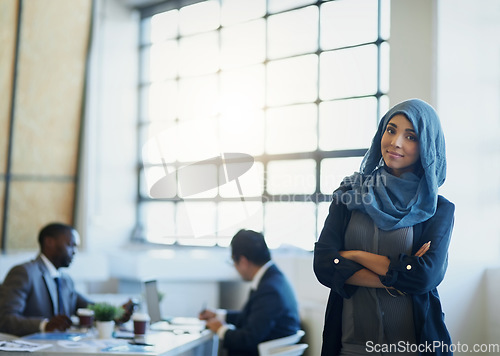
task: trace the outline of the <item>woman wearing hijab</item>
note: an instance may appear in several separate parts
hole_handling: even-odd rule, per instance
[[[438,293],[436,288],[443,279],[447,266],[447,257],[454,217],[454,205],[438,194],[438,188],[444,183],[446,174],[445,142],[438,116],[432,107],[423,101],[412,99],[398,104],[388,111],[381,121],[370,148],[363,159],[359,172],[345,178],[334,194],[325,224],[314,250],[314,270],[319,282],[331,289],[326,311],[323,338],[322,355],[452,355],[451,339],[445,325]]]

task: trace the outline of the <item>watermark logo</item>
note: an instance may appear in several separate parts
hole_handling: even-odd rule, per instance
[[[225,152],[218,156],[206,159],[183,167],[173,172],[168,172],[150,187],[150,196],[153,198],[166,198],[172,196],[172,192],[177,190],[180,198],[187,198],[233,181],[235,182],[241,195],[243,194],[242,188],[239,179],[239,177],[246,173],[254,164],[254,158],[247,154],[241,153]],[[222,168],[224,174],[222,176],[213,174],[212,167],[214,165]]]
[[[426,342],[418,344],[413,344],[406,341],[399,341],[398,343],[382,344],[376,343],[372,341],[366,341],[365,348],[366,352],[371,353],[425,353],[434,354],[438,352],[441,353],[465,353],[469,352],[478,353],[498,353],[500,350],[500,344],[475,344],[471,346],[467,344],[458,342],[449,344],[437,340],[430,342]]]
[[[236,225],[243,226],[246,221],[262,211],[261,205],[256,205],[254,201],[247,201],[248,189],[241,178],[250,173],[255,163],[254,157],[246,153],[230,150],[212,129],[217,126],[213,119],[206,120],[192,120],[185,123],[154,129],[155,134],[145,143],[142,149],[142,156],[148,193],[152,199],[180,199],[182,203],[177,210],[176,216],[178,228],[185,234],[192,237],[213,236],[222,231],[231,231],[231,227]],[[211,205],[200,203],[204,198],[217,195],[212,190],[222,187],[232,190],[231,210],[225,219],[218,219],[216,224],[207,216],[215,211],[205,207]],[[179,159],[183,161],[188,163],[179,163]],[[208,199],[209,204],[214,202]]]

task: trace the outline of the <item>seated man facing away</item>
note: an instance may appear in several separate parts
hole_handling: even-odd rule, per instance
[[[9,272],[0,288],[0,332],[21,336],[38,332],[63,331],[69,328],[72,324],[70,316],[75,315],[77,309],[86,307],[92,303],[76,291],[72,279],[67,275],[58,271],[62,267],[68,267],[71,263],[79,241],[79,234],[73,227],[60,223],[51,223],[40,230],[38,239],[40,247],[40,253],[36,259],[14,267]]]
[[[240,230],[231,240],[232,256],[235,268],[244,280],[252,282],[250,296],[242,311],[217,310],[219,311],[205,310],[200,313],[199,318],[207,321],[207,327],[218,334],[222,346],[230,356],[243,355],[258,355],[258,343],[295,334],[300,329],[300,323],[297,302],[293,289],[284,275],[271,260],[270,252],[262,234],[249,230]]]

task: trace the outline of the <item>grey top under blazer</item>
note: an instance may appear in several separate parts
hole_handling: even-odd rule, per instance
[[[55,307],[57,303],[57,287],[41,257],[39,256],[34,260],[16,266],[11,269],[0,287],[0,332],[21,336],[39,332],[41,322],[45,319],[49,319],[56,314]],[[90,302],[76,291],[72,279],[67,275],[61,273],[60,279],[64,313],[69,316],[75,315],[77,308],[86,307]]]

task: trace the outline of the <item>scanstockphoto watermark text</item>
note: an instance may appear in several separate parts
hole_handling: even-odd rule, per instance
[[[367,352],[384,353],[399,353],[418,352],[422,353],[427,352],[432,353],[439,352],[457,352],[490,353],[496,353],[500,352],[500,344],[477,344],[471,345],[458,342],[455,344],[446,344],[441,341],[426,342],[419,344],[413,344],[406,341],[401,341],[397,343],[389,344],[379,344],[372,341],[367,341],[365,349]]]

